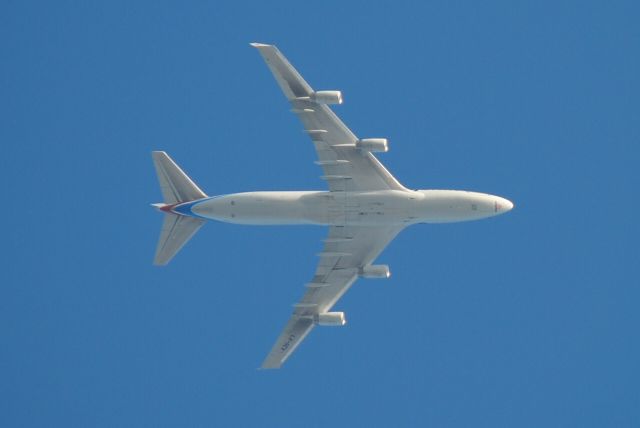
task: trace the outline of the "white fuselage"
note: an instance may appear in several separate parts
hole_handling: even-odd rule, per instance
[[[306,224],[329,225],[378,225],[455,222],[474,220],[498,215],[510,210],[513,206],[511,202],[503,198],[483,193],[448,190],[426,190],[410,191],[387,190],[367,192],[286,191],[249,192],[210,197],[173,206],[170,210],[179,214],[232,223],[254,225],[283,225]]]

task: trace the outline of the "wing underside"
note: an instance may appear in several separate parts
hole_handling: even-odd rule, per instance
[[[331,191],[405,190],[406,190],[377,159],[371,152],[358,150],[355,146],[358,139],[354,134],[335,114],[327,105],[313,102],[314,91],[310,86],[275,46],[254,43],[251,45],[258,49],[291,105],[291,109],[300,119],[306,132],[313,142],[318,156],[318,163],[323,169],[324,174],[322,178],[326,180]]]
[[[298,116],[314,145],[318,157],[317,164],[321,166],[330,191],[331,205],[331,215],[336,225],[331,226],[314,276],[306,286],[306,291],[299,303],[295,304],[293,313],[272,349],[262,364],[262,368],[279,368],[313,328],[318,315],[328,312],[337,301],[350,287],[358,277],[362,268],[371,264],[387,245],[402,229],[403,225],[381,227],[347,226],[350,214],[348,193],[357,191],[406,190],[370,152],[356,149],[358,139],[327,105],[315,101],[314,90],[274,45],[251,43],[261,54],[291,106],[291,110]]]
[[[315,316],[329,311],[337,301],[351,286],[359,276],[361,268],[372,263],[375,259],[403,228],[402,224],[390,227],[382,228],[376,227],[330,226],[329,235],[325,241],[323,250],[319,255],[320,259],[315,274],[310,282],[306,284],[306,291],[299,303],[295,304],[293,313],[283,331],[263,363],[261,368],[279,368],[293,352],[315,325],[314,320]]]

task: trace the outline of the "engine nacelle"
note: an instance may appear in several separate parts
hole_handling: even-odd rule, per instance
[[[311,100],[319,104],[328,104],[326,105],[335,104],[342,104],[343,101],[341,91],[336,91],[332,90],[330,91],[317,91],[313,93],[310,97]]]
[[[385,279],[390,277],[390,271],[388,265],[369,265],[361,268],[359,273],[361,277],[368,278],[374,278]]]
[[[370,138],[368,139],[361,139],[356,142],[356,148],[366,151],[371,152],[388,152],[388,140],[385,138]]]
[[[343,312],[327,312],[325,313],[317,314],[314,319],[315,323],[321,326],[342,326],[346,324],[346,320]]]

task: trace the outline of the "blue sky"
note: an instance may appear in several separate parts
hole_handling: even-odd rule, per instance
[[[339,426],[640,427],[638,166],[640,162],[640,9],[637,2],[513,2],[282,2],[4,2],[0,3],[0,140],[3,151],[0,162],[5,204],[0,315],[0,426],[65,426]],[[517,204],[512,213],[481,222],[417,226],[403,232],[378,259],[394,272],[391,281],[358,281],[335,308],[346,312],[350,323],[343,329],[316,329],[281,371],[256,371],[312,274],[325,229],[320,227],[248,227],[208,223],[168,267],[156,268],[151,262],[162,217],[147,205],[161,199],[150,157],[151,150],[167,150],[209,195],[252,190],[323,189],[314,151],[258,53],[247,45],[253,41],[275,43],[316,89],[342,89],[346,103],[334,109],[359,137],[389,137],[392,150],[379,159],[408,187],[468,189],[503,195]]]

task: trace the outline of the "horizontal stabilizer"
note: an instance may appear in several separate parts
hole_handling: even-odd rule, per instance
[[[170,214],[165,216],[161,231],[160,237],[157,246],[154,262],[155,265],[166,265],[200,228],[204,224],[205,220],[178,215],[172,215]]]
[[[164,200],[164,204],[151,204],[156,208],[166,212],[156,250],[154,265],[166,265],[200,228],[204,224],[204,220],[170,211],[174,205],[208,197],[164,151],[153,151],[152,156]]]
[[[153,151],[152,155],[165,204],[173,204],[205,198],[207,196],[175,163],[164,151]]]

